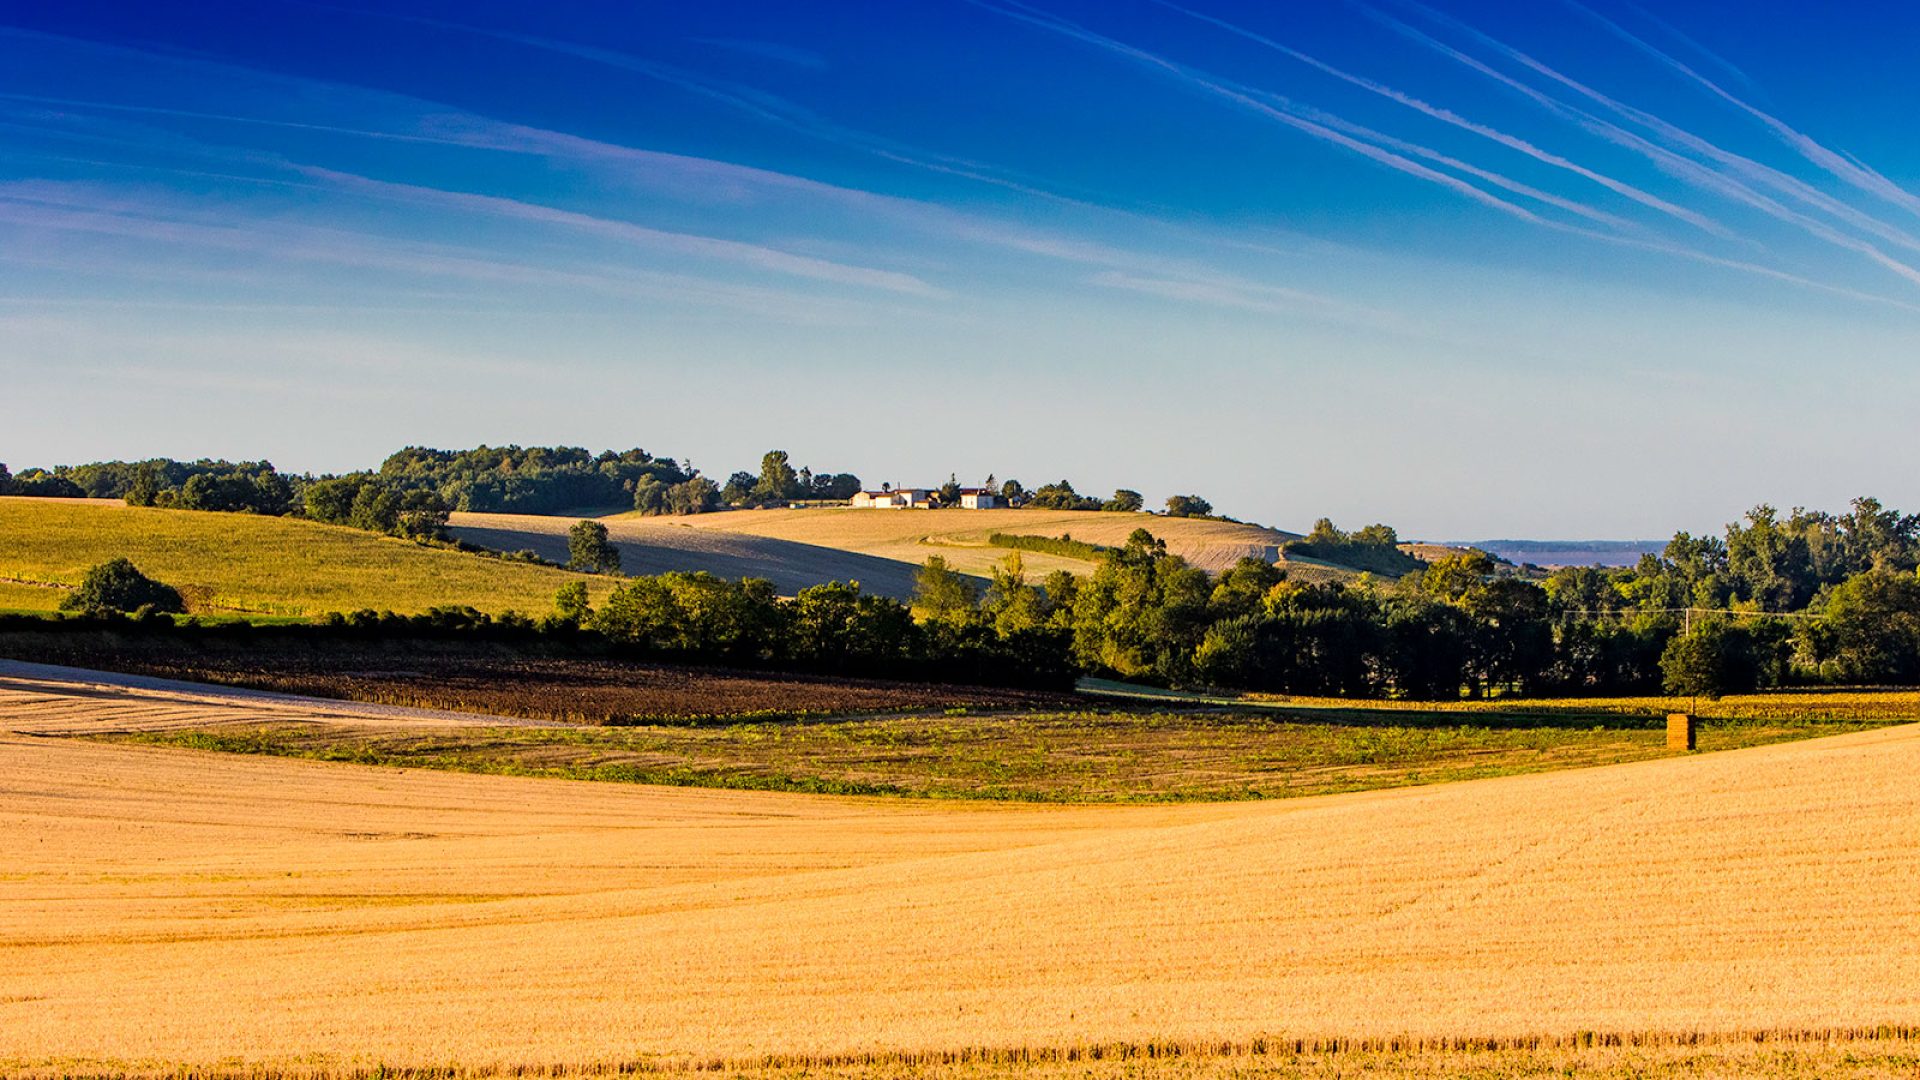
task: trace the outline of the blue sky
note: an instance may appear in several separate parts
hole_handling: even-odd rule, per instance
[[[1224,513],[1289,527],[1388,520],[1409,536],[1633,536],[1715,528],[1758,501],[1837,508],[1856,493],[1920,507],[1910,416],[1920,390],[1920,146],[1910,136],[1920,12],[1903,5],[1338,0],[1323,3],[953,0],[894,3],[408,3],[0,4],[0,457],[15,467],[116,457],[267,456],[290,470],[361,468],[400,446],[519,442],[649,448],[723,475],[777,445],[816,467],[909,484],[997,476],[1209,496]]]

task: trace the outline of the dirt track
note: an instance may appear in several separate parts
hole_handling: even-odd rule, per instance
[[[336,700],[69,667],[0,659],[0,731],[32,735],[81,735],[256,723],[266,720],[281,722],[347,723],[361,727],[401,726],[426,727],[511,725],[550,726],[545,722],[519,718],[505,719],[463,713]]]

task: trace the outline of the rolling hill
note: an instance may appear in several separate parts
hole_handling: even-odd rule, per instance
[[[0,497],[0,609],[52,610],[92,566],[115,557],[128,557],[144,572],[180,589],[193,610],[304,616],[368,608],[412,614],[436,606],[468,605],[496,613],[509,609],[536,614],[551,610],[554,594],[565,581],[585,579],[597,596],[612,588],[612,581],[529,564],[513,563],[301,519],[132,507],[118,501]]]
[[[1268,1036],[1516,1039],[1593,1032],[1671,1046],[1920,1021],[1911,975],[1920,965],[1917,794],[1920,726],[1569,772],[1267,803],[1129,807],[981,805],[622,786],[269,759],[5,733],[55,723],[75,706],[59,692],[0,691],[0,819],[9,822],[9,864],[0,881],[0,1072],[72,1075],[73,1062],[175,1075],[178,1066],[296,1065],[320,1076],[384,1065],[563,1069],[620,1063],[808,1060],[808,1054],[875,1054],[863,1076],[916,1075],[912,1063],[980,1047],[1062,1053],[1077,1047],[1248,1046]]]
[[[672,570],[707,570],[724,577],[755,576],[771,579],[785,593],[830,580],[858,580],[870,591],[899,598],[911,596],[913,573],[931,555],[942,555],[953,569],[983,578],[1010,552],[989,543],[991,533],[1057,537],[1064,535],[1098,545],[1120,545],[1136,528],[1146,528],[1193,564],[1218,573],[1245,555],[1283,561],[1279,548],[1298,535],[1256,526],[1214,520],[1169,518],[1140,514],[1030,510],[870,510],[833,508],[737,511],[677,517],[645,517],[629,513],[603,518],[630,574]],[[451,521],[457,537],[499,550],[531,549],[552,560],[566,558],[566,533],[574,518],[456,513]],[[1092,566],[1087,561],[1025,550],[1021,556],[1032,580],[1059,569],[1085,574]],[[1306,575],[1342,574],[1321,564],[1294,563],[1293,568]]]
[[[299,519],[130,507],[116,500],[0,498],[0,610],[52,610],[92,565],[120,555],[132,559],[143,571],[182,590],[193,610],[299,616],[369,608],[411,613],[435,606],[466,605],[489,611],[545,612],[560,584],[582,577],[555,568],[497,560]],[[623,572],[707,571],[726,578],[767,577],[785,595],[827,581],[859,581],[867,591],[900,599],[911,598],[915,571],[931,555],[941,555],[958,571],[984,578],[1010,551],[988,543],[992,532],[1076,539],[1099,545],[1119,545],[1135,528],[1146,528],[1191,562],[1216,573],[1246,555],[1282,561],[1298,576],[1347,576],[1347,571],[1283,557],[1279,549],[1294,534],[1229,522],[1122,514],[1021,510],[880,511],[827,508],[728,512],[682,517],[642,517],[625,513],[603,518],[622,554]],[[456,537],[500,552],[530,549],[555,562],[565,562],[571,517],[455,513],[451,522]],[[1090,561],[1023,550],[1030,580],[1057,569],[1085,574]],[[613,586],[610,578],[586,576],[596,599]]]

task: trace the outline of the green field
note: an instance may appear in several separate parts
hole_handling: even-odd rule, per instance
[[[501,561],[348,528],[289,518],[129,507],[119,503],[87,500],[48,500],[0,497],[0,609],[47,611],[55,609],[69,587],[77,585],[89,568],[114,557],[128,557],[145,573],[179,589],[193,612],[304,616],[368,608],[414,614],[432,607],[466,605],[496,613],[509,609],[535,614],[547,612],[558,587],[583,576],[548,567]],[[597,597],[613,587],[609,579],[585,577]]]
[[[1035,802],[1179,802],[1282,798],[1434,783],[1669,757],[1662,722],[1649,717],[1565,717],[1555,724],[1488,716],[1436,723],[1434,718],[1352,708],[1343,721],[1326,722],[1256,716],[1149,712],[996,713],[922,712],[914,715],[684,724],[552,727],[495,726],[450,730],[288,724],[140,733],[116,738],[199,749],[417,768],[667,785]],[[1699,732],[1700,751],[1725,750],[1878,727],[1866,721],[1707,722]]]

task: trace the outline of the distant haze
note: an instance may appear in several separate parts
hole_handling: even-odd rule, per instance
[[[1545,567],[1578,566],[1633,566],[1643,554],[1659,554],[1666,547],[1666,541],[1658,540],[1479,540],[1449,542],[1449,546],[1477,548],[1516,564],[1527,563]]]

